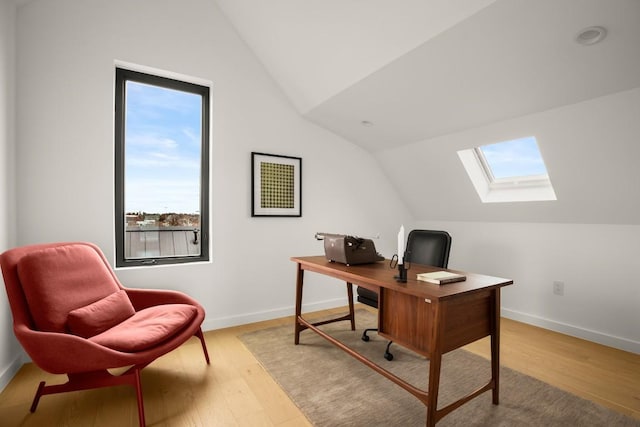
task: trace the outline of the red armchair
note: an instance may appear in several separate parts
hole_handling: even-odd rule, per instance
[[[0,254],[0,264],[13,317],[14,334],[36,366],[50,373],[68,375],[68,383],[46,386],[44,381],[40,383],[30,410],[34,412],[42,395],[120,385],[129,385],[136,388],[140,426],[145,426],[143,399],[140,380],[140,370],[161,356],[171,351],[195,335],[200,339],[206,362],[210,363],[206,345],[201,328],[205,313],[201,305],[181,292],[158,290],[126,289],[121,285],[100,249],[91,243],[78,242],[31,245],[12,249]],[[111,375],[106,369],[131,366],[128,370],[119,376]]]

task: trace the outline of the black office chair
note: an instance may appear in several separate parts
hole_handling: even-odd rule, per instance
[[[424,230],[413,230],[408,234],[405,256],[405,263],[413,263],[427,265],[442,268],[447,268],[451,244],[451,237],[446,231]],[[357,301],[378,309],[378,294],[370,290],[361,287],[357,287]],[[390,341],[386,348],[384,356],[389,361],[393,360],[393,355],[389,351],[392,341]],[[378,331],[374,328],[372,329],[366,329],[363,331],[362,340],[366,342],[370,339],[367,333],[373,331]]]

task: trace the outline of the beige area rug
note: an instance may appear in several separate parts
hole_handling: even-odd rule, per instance
[[[244,334],[240,337],[242,341],[315,426],[425,426],[426,408],[413,396],[310,330],[302,331],[300,345],[294,346],[293,324]],[[491,392],[486,392],[443,418],[437,426],[542,426],[546,427],[587,426],[640,426],[640,422],[553,387],[547,384],[505,367],[501,367],[500,405],[491,404]],[[386,361],[383,357],[386,341],[373,332],[367,344],[360,339],[363,327],[375,325],[375,314],[359,309],[356,313],[356,332],[349,330],[348,322],[340,322],[323,326],[333,336],[373,361],[422,389],[426,389],[428,377],[428,360],[397,345],[392,345],[393,361]],[[490,378],[490,361],[460,349],[444,355],[438,407],[442,407],[485,384]]]

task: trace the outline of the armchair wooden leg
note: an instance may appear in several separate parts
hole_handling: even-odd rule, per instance
[[[30,409],[31,412],[35,412],[41,397],[45,395],[107,387],[122,385],[128,385],[134,387],[136,391],[139,420],[141,427],[145,427],[145,422],[142,391],[140,377],[141,366],[134,366],[122,375],[115,376],[106,371],[107,370],[72,374],[67,374],[68,380],[66,383],[46,386],[44,381],[40,383]]]
[[[40,382],[30,409],[30,412],[34,413],[37,407],[44,388],[45,386],[45,382],[43,381],[41,382]]]
[[[136,369],[134,373],[135,377],[135,383],[137,402],[139,419],[139,423],[140,427],[145,427],[146,425],[144,410],[142,390],[141,386],[140,371],[139,369]]]
[[[198,337],[201,342],[206,361],[207,364],[210,365],[210,361],[207,348],[206,345],[205,339],[201,328],[200,327],[196,333],[197,338]]]

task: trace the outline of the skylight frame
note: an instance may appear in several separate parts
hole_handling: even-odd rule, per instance
[[[458,155],[478,195],[483,203],[517,202],[557,200],[550,178],[548,174],[525,175],[502,178],[496,178],[480,146],[458,151]],[[537,140],[533,137],[518,138],[510,141],[515,141],[527,138],[533,138],[537,146]],[[539,153],[544,166],[546,171],[546,165],[541,153]]]
[[[510,187],[533,186],[538,186],[550,184],[550,182],[548,174],[524,175],[501,178],[496,178],[493,173],[493,171],[482,150],[482,147],[475,147],[473,150],[478,162],[484,173],[490,187],[496,189]]]

